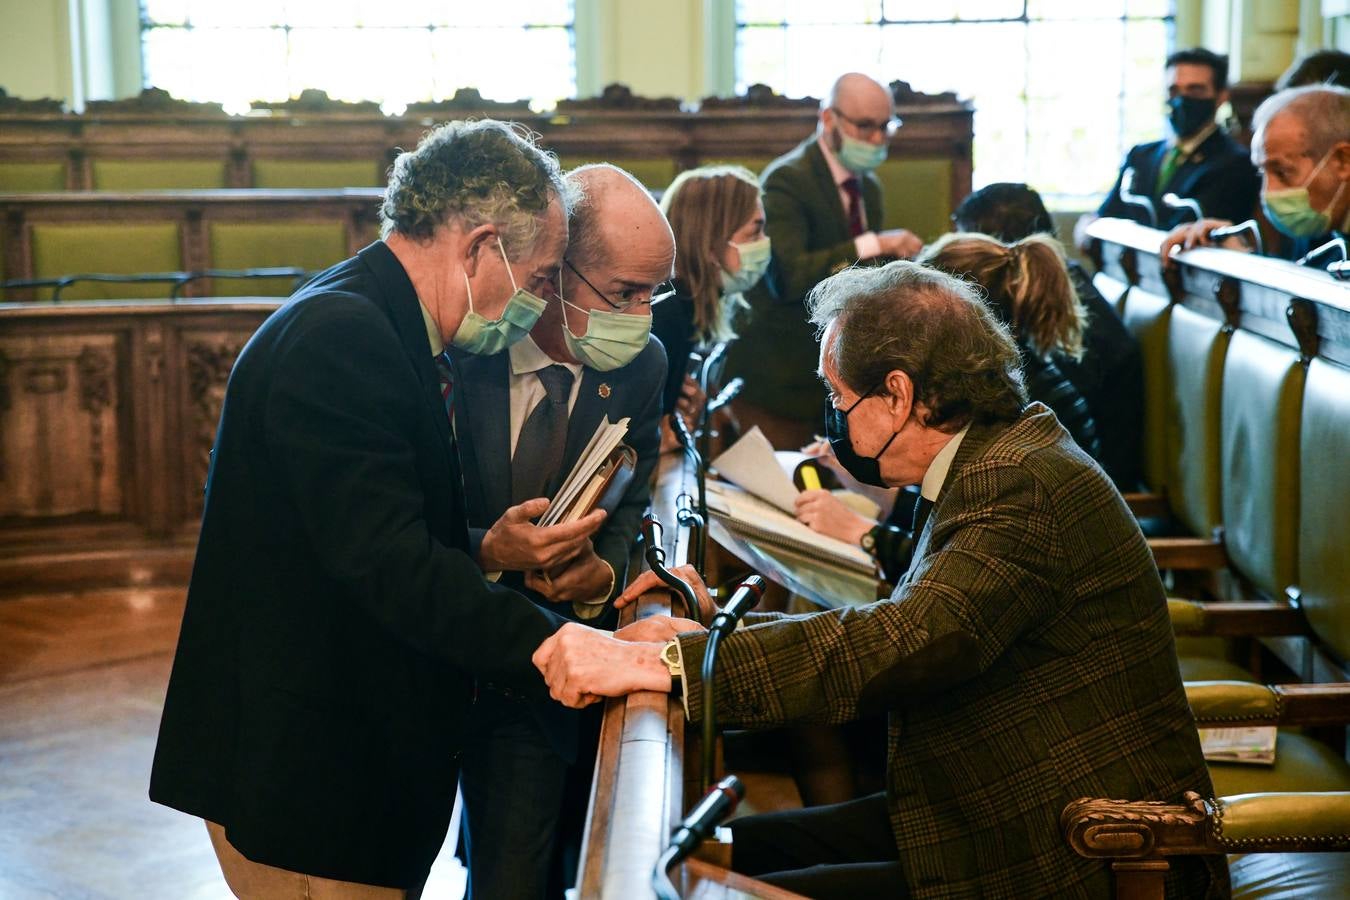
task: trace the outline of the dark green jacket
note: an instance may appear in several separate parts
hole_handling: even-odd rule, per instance
[[[841,722],[884,709],[889,711],[887,799],[892,830],[911,898],[1112,897],[1110,865],[1074,854],[1061,832],[1058,816],[1067,804],[1083,796],[1179,802],[1187,789],[1212,797],[1212,787],[1181,681],[1164,593],[1149,547],[1117,491],[1044,406],[1033,402],[1012,426],[972,427],[963,441],[916,546],[913,565],[887,601],[801,616],[754,615],[722,644],[716,690],[718,716],[725,725],[770,726],[799,722]],[[1223,857],[1173,858],[1166,886],[1170,897],[1226,896],[1228,880]],[[707,636],[685,632],[680,638],[690,716],[701,717],[700,664]]]
[[[856,248],[848,227],[847,217],[827,164],[814,134],[791,151],[770,163],[761,177],[766,215],[766,230],[772,241],[776,294],[765,285],[746,295],[752,309],[745,323],[738,328],[740,339],[731,349],[727,370],[747,378],[742,398],[762,408],[794,419],[816,421],[821,415],[823,394],[816,374],[818,346],[804,306],[805,295],[822,279],[857,262]],[[860,178],[868,225],[873,231],[882,228],[882,185],[873,173]]]

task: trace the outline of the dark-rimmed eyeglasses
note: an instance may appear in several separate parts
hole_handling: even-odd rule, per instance
[[[617,300],[612,298],[594,286],[568,259],[564,258],[564,264],[593,292],[608,305],[615,310],[623,312],[644,304],[654,305],[675,294],[674,285],[669,281],[665,281],[654,286],[646,296],[641,295],[629,297],[620,296]]]
[[[837,107],[829,107],[839,118],[853,126],[853,127],[864,140],[884,131],[887,137],[893,136],[902,124],[902,120],[897,117],[893,117],[883,122],[867,119],[856,119],[845,114]]]

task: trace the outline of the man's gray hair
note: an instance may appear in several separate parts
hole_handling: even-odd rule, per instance
[[[454,121],[428,131],[414,151],[400,153],[390,169],[389,180],[380,211],[382,237],[396,232],[416,241],[429,241],[437,227],[456,221],[466,231],[490,223],[498,227],[507,253],[515,257],[533,251],[542,230],[544,216],[553,200],[561,202],[563,215],[570,215],[575,191],[564,182],[556,155],[539,148],[535,136],[522,126],[492,120]]]
[[[1314,159],[1322,159],[1337,143],[1350,141],[1350,87],[1320,84],[1288,89],[1274,94],[1259,105],[1253,116],[1253,132],[1262,131],[1277,114],[1286,113],[1295,116],[1305,129],[1308,136],[1306,155]]]
[[[897,261],[878,268],[849,268],[819,283],[806,299],[812,321],[821,336],[832,323],[837,323],[833,342],[826,350],[827,359],[844,383],[862,397],[878,389],[892,370],[904,371],[914,384],[915,401],[928,408],[923,426],[953,432],[972,422],[979,424],[1015,420],[1027,402],[1019,351],[1007,328],[997,321],[972,287],[961,280],[913,262]]]
[[[575,265],[583,268],[602,261],[604,246],[599,214],[604,196],[612,189],[616,181],[629,183],[640,192],[649,193],[647,189],[635,176],[623,169],[610,163],[589,163],[570,170],[564,175],[564,180],[573,194],[569,223],[568,259]]]

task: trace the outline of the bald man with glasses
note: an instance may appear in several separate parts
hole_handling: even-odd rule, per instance
[[[650,338],[651,305],[669,295],[675,248],[671,228],[645,188],[623,170],[605,164],[580,167],[565,176],[580,193],[569,220],[570,240],[544,312],[527,337],[495,356],[456,355],[456,430],[465,472],[470,538],[483,568],[551,612],[594,626],[612,629],[617,619],[612,601],[624,584],[627,563],[649,496],[649,482],[659,454],[659,424],[667,362],[661,342]],[[599,723],[551,701],[529,701],[511,688],[479,682],[461,767],[472,898],[537,898],[549,893],[550,862],[559,839],[580,838]],[[572,559],[545,572],[535,555],[549,552],[538,540],[552,529],[533,526],[604,419],[631,418],[626,441],[638,454],[634,477],[618,507]]]
[[[767,233],[772,240],[774,265],[768,283],[748,295],[754,313],[731,352],[728,369],[747,378],[737,409],[746,425],[757,424],[777,447],[795,447],[807,442],[818,425],[818,410],[812,400],[816,346],[813,330],[807,323],[804,302],[807,292],[824,278],[860,261],[915,257],[923,241],[907,228],[882,229],[882,186],[874,171],[885,160],[890,140],[900,126],[890,90],[866,74],[849,73],[839,77],[821,104],[816,133],[770,164],[762,175]]]

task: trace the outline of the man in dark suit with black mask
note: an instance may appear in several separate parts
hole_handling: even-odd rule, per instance
[[[466,472],[470,537],[485,570],[501,570],[501,581],[524,592],[542,607],[573,620],[612,630],[617,618],[612,601],[622,587],[659,452],[659,423],[667,363],[661,342],[650,339],[651,303],[669,292],[675,249],[671,228],[645,188],[624,170],[602,163],[581,167],[565,177],[579,194],[570,219],[570,241],[555,293],[531,334],[503,353],[489,356],[452,351],[457,373],[456,425]],[[461,773],[472,897],[508,900],[544,897],[555,846],[581,834],[599,721],[546,699],[532,701],[509,686],[482,683],[472,713]],[[504,520],[527,520],[542,513],[604,419],[631,419],[625,441],[637,454],[634,477],[616,509],[576,555],[553,569],[527,548],[494,544],[490,524]]]
[[[243,898],[418,896],[447,831],[475,681],[490,680],[532,697],[546,694],[529,655],[564,620],[508,589],[488,583],[469,551],[465,490],[449,414],[455,389],[445,345],[470,353],[498,353],[527,333],[544,308],[564,252],[572,193],[554,160],[520,132],[494,121],[443,125],[395,162],[381,209],[384,238],[312,279],[262,325],[241,353],[229,379],[207,485],[204,518],[151,775],[151,799],[204,819],[230,889]],[[577,554],[604,518],[599,513],[571,525],[542,530],[527,522],[507,522],[509,540],[547,548],[540,561],[548,567]]]
[[[1200,47],[1174,52],[1166,61],[1168,138],[1137,145],[1130,149],[1112,188],[1097,211],[1096,216],[1126,218],[1165,229],[1195,218],[1193,210],[1168,208],[1162,198],[1169,193],[1198,202],[1201,216],[1241,221],[1254,215],[1260,180],[1244,149],[1217,126],[1216,110],[1227,101],[1228,58]],[[1157,216],[1154,222],[1144,206],[1121,198],[1121,185],[1132,170],[1132,182],[1126,190],[1149,199]],[[1089,217],[1083,217],[1077,230],[1080,235]]]

